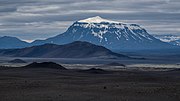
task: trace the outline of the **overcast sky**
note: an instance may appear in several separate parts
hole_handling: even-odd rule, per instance
[[[0,0],[0,36],[15,36],[24,40],[44,39],[49,37],[54,36],[63,32],[74,22],[78,20],[90,17],[96,16],[100,16],[103,18],[109,19],[126,23],[136,23],[147,29],[150,34],[180,34],[180,0]]]

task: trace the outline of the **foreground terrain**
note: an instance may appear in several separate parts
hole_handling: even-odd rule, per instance
[[[10,68],[6,69],[2,68],[0,70],[0,101],[180,101],[180,70],[176,69],[177,70],[161,71],[150,71],[130,70],[108,71],[103,70],[99,69],[79,70],[63,70],[55,68],[46,68],[40,67],[42,68]]]

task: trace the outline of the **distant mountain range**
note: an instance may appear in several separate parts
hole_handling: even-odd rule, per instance
[[[3,40],[6,40],[6,42],[2,42],[0,38],[0,43],[1,41],[0,48],[3,49],[14,48],[18,48],[48,44],[56,44],[61,45],[71,43],[75,41],[84,41],[92,43],[96,45],[103,46],[109,49],[114,50],[143,50],[164,49],[169,49],[176,48],[176,46],[171,45],[168,43],[162,41],[149,34],[145,29],[140,26],[136,24],[125,24],[120,22],[112,21],[97,16],[95,17],[94,17],[78,21],[77,21],[70,26],[67,31],[54,37],[49,38],[45,40],[35,40],[34,42],[30,43],[25,42],[17,39],[13,37],[11,39],[8,37],[2,37]]]
[[[83,42],[77,41],[75,42],[63,45],[48,44],[37,46],[30,47],[26,48],[18,49],[1,49],[0,52],[0,56],[9,57],[30,57],[47,58],[130,58],[127,56],[115,53],[106,48],[102,46],[98,46],[87,42]]]
[[[158,40],[159,39],[164,42],[171,43],[169,44],[180,46],[180,35],[164,34],[166,35],[154,35],[154,38],[155,36]]]
[[[22,48],[30,46],[31,44],[21,40],[15,37],[5,36],[1,37],[0,38],[0,49],[4,49],[17,48]]]

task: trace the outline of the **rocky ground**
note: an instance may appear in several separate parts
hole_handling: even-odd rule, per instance
[[[180,70],[162,71],[143,71],[137,70],[109,71],[105,71],[100,69],[78,70],[62,70],[51,68],[11,68],[7,69],[0,69],[0,101],[180,101]]]

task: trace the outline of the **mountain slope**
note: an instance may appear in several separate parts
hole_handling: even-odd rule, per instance
[[[178,40],[171,41],[168,43],[175,45],[180,46],[180,39]]]
[[[155,49],[170,48],[174,46],[171,46],[171,45],[161,41],[152,36],[143,28],[136,24],[126,24],[118,22],[107,20],[97,16],[98,17],[94,17],[82,20],[76,22],[71,26],[68,29],[65,33],[61,34],[51,38],[44,40],[35,41],[31,44],[36,45],[40,45],[45,43],[64,44],[69,43],[75,41],[86,41],[94,44],[103,46],[110,49],[119,50],[128,50],[151,49]]]
[[[89,58],[93,57],[104,58],[128,58],[127,56],[115,53],[109,50],[104,47],[95,45],[87,42],[83,42],[77,41],[72,43],[63,45],[47,44],[39,46],[35,46],[21,49],[8,49],[0,50],[0,56],[18,57],[30,57],[47,58]]]
[[[175,45],[180,46],[180,36],[175,34],[176,35],[172,34],[168,34],[164,35],[154,35],[154,36],[162,41],[169,43],[173,45]]]
[[[29,46],[30,44],[24,41],[22,41],[19,39],[15,37],[5,36],[4,37],[0,37],[0,49],[4,49],[17,48],[23,48]]]

